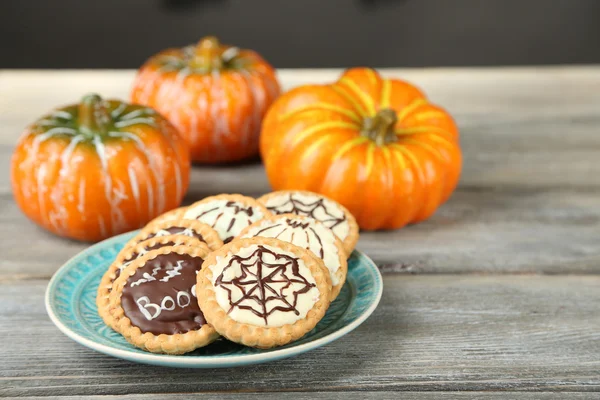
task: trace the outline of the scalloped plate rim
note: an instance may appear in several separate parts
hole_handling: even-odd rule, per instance
[[[374,311],[380,302],[383,291],[383,282],[381,274],[374,262],[365,254],[359,250],[355,250],[361,260],[368,266],[368,270],[377,284],[375,295],[370,304],[355,320],[325,336],[303,344],[263,353],[244,355],[213,355],[209,357],[197,356],[185,357],[150,353],[144,354],[120,349],[96,342],[80,335],[72,330],[63,323],[52,307],[51,300],[52,295],[56,290],[56,286],[60,279],[82,259],[97,252],[99,245],[107,245],[122,240],[127,236],[133,236],[138,230],[117,235],[92,245],[71,258],[58,269],[49,281],[45,294],[45,307],[50,319],[60,331],[76,342],[95,351],[118,358],[134,362],[162,366],[188,368],[220,368],[249,365],[278,360],[298,355],[327,344],[347,334],[363,323]]]

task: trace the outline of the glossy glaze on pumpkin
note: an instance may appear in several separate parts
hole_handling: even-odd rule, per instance
[[[123,103],[115,100],[103,100],[95,95],[89,95],[79,104],[57,109],[28,127],[22,135],[12,157],[11,180],[15,200],[23,212],[36,223],[56,234],[80,240],[95,241],[140,227],[153,218],[179,205],[188,187],[190,164],[188,147],[172,124],[150,108]]]
[[[355,68],[346,71],[338,81],[329,85],[309,85],[296,88],[281,96],[273,105],[263,121],[260,148],[268,177],[274,190],[308,190],[323,194],[339,202],[349,209],[363,229],[393,229],[428,218],[450,196],[457,184],[461,168],[461,155],[457,128],[451,116],[443,109],[430,103],[421,91],[407,82],[394,79],[384,79],[374,70],[367,68]]]
[[[201,162],[221,162],[241,160],[257,154],[261,121],[267,109],[278,95],[280,90],[273,68],[255,52],[221,44],[213,37],[203,38],[196,46],[165,50],[150,58],[140,69],[135,79],[131,96],[132,102],[150,106],[158,110],[175,125],[190,144],[193,160]]]

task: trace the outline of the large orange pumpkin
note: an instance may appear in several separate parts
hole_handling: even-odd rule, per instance
[[[192,159],[199,162],[223,162],[241,160],[258,154],[258,141],[262,119],[267,109],[280,92],[274,69],[254,51],[223,45],[213,36],[201,40],[197,46],[165,50],[150,58],[141,68],[136,76],[131,96],[132,102],[152,106],[164,115],[175,125],[190,144]]]
[[[21,209],[32,220],[55,234],[79,240],[94,241],[137,228],[158,215],[179,205],[188,187],[190,166],[189,151],[186,141],[178,135],[176,128],[152,109],[111,100],[104,101],[96,95],[87,95],[81,103],[58,109],[29,126],[22,135],[12,157],[11,179],[14,198]]]
[[[367,68],[355,68],[346,71],[337,82],[327,85],[311,85],[299,87],[281,96],[270,109],[263,123],[260,145],[260,149],[270,183],[275,190],[295,189],[312,191],[323,194],[343,204],[354,214],[362,229],[392,229],[427,219],[450,195],[457,184],[461,168],[461,156],[457,128],[451,116],[441,108],[430,103],[419,89],[404,81],[393,79],[383,79],[375,70]]]

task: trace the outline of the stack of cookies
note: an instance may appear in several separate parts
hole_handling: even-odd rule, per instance
[[[358,227],[354,218],[343,206],[321,195],[303,191],[281,191],[268,194],[258,199],[232,194],[226,194],[210,197],[186,207],[176,209],[157,217],[128,242],[104,275],[98,289],[97,304],[99,313],[107,325],[121,334],[131,343],[147,351],[158,353],[182,354],[210,344],[220,336],[243,345],[261,348],[281,346],[300,338],[316,326],[339,293],[346,280],[347,260],[358,239]]]

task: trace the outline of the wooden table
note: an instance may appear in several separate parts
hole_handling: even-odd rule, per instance
[[[383,74],[408,79],[423,87],[433,101],[446,106],[456,117],[461,130],[465,166],[460,185],[451,199],[427,222],[394,232],[363,233],[358,247],[376,260],[384,274],[384,295],[376,312],[356,331],[329,345],[293,359],[244,368],[212,370],[180,370],[138,365],[93,352],[68,339],[52,325],[44,309],[43,296],[49,278],[66,260],[87,246],[57,238],[35,227],[21,214],[12,199],[8,171],[11,151],[23,126],[56,105],[73,102],[90,90],[109,96],[127,97],[133,71],[0,71],[0,333],[0,396],[76,396],[160,398],[188,398],[191,393],[204,393],[203,398],[280,399],[294,398],[319,399],[401,398],[414,398],[437,399],[442,391],[450,398],[507,398],[578,399],[599,398],[600,384],[600,115],[600,67],[386,70]],[[269,190],[261,165],[238,167],[195,167],[186,204],[217,192],[239,192],[255,196]],[[339,70],[284,70],[279,73],[285,86],[334,80]]]

